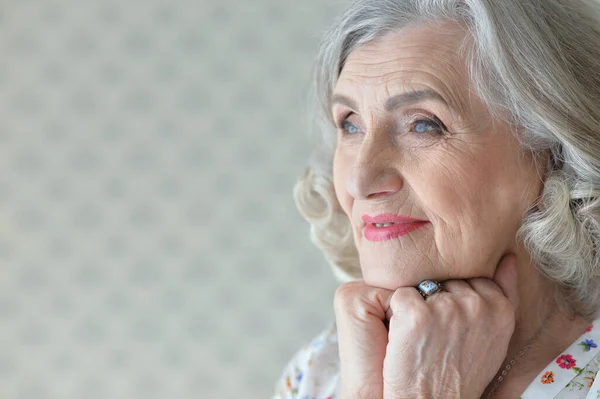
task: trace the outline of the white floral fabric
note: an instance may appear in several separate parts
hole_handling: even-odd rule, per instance
[[[600,378],[596,379],[600,366],[600,318],[597,318],[583,334],[545,368],[531,383],[519,399],[600,399]],[[317,336],[314,340],[299,351],[288,364],[277,384],[273,399],[339,399],[340,378],[339,371],[339,358],[335,323]]]

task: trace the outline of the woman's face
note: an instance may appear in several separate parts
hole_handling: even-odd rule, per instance
[[[465,33],[456,25],[448,24],[413,26],[378,39],[354,51],[348,58],[334,91],[333,113],[338,129],[333,171],[337,198],[351,222],[365,283],[390,289],[415,285],[423,279],[449,279],[493,276],[498,261],[505,253],[516,251],[515,237],[523,215],[541,193],[542,183],[530,153],[520,149],[508,124],[491,116],[483,102],[470,90],[465,63],[458,50]],[[374,225],[372,217],[385,214],[382,221],[396,222],[390,226]],[[399,219],[390,218],[389,214],[403,217]]]

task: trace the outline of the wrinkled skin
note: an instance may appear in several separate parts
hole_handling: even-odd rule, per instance
[[[543,174],[532,154],[520,148],[510,125],[492,116],[483,102],[471,91],[464,60],[458,49],[466,34],[457,24],[417,24],[369,42],[349,55],[333,93],[350,98],[354,104],[333,103],[332,110],[339,132],[333,167],[335,190],[339,203],[351,222],[364,280],[342,285],[336,292],[335,305],[341,363],[342,394],[344,398],[480,398],[507,357],[515,354],[540,326],[533,313],[551,314],[550,309],[541,309],[539,298],[548,293],[548,284],[535,273],[526,251],[514,239],[523,216],[535,203],[543,188]],[[424,227],[403,236],[381,241],[366,240],[362,215],[397,214],[428,221]],[[523,381],[506,382],[496,397],[517,397],[550,356],[560,349],[561,344],[532,353]],[[436,93],[386,111],[386,100],[395,94],[427,90]],[[414,288],[423,279],[443,280],[446,290],[424,300]],[[564,339],[576,338],[587,327],[588,320],[578,320]],[[382,321],[389,318],[389,332]]]

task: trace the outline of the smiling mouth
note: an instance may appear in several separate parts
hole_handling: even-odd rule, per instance
[[[389,223],[371,223],[376,227],[387,227],[392,225],[399,224],[395,222],[391,222]]]
[[[403,236],[419,229],[430,223],[427,221],[418,221],[414,222],[401,222],[373,223],[369,223],[365,224],[364,233],[364,237],[369,241],[375,242],[384,241]]]

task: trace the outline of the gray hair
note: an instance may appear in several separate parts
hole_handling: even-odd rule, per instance
[[[538,269],[560,287],[560,298],[580,315],[592,316],[600,310],[600,143],[600,4],[594,0],[357,0],[323,37],[314,71],[314,112],[310,119],[317,121],[318,139],[316,149],[304,174],[293,189],[297,208],[311,225],[311,238],[324,252],[335,273],[342,281],[360,278],[361,274],[357,250],[353,241],[350,223],[337,201],[332,180],[332,167],[336,136],[330,105],[331,95],[347,57],[356,48],[387,33],[396,32],[416,21],[453,21],[465,27],[467,34],[461,50],[465,57],[470,79],[474,89],[493,113],[514,125],[522,146],[534,152],[545,151],[551,154],[540,203],[525,214],[517,236],[525,245]]]

